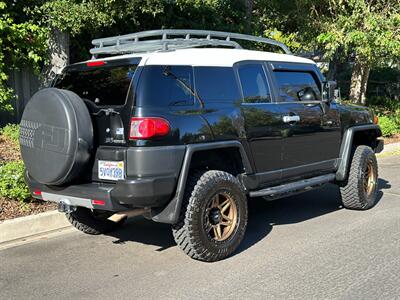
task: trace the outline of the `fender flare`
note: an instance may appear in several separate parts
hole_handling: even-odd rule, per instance
[[[344,181],[347,177],[347,172],[350,162],[351,164],[350,158],[351,160],[352,151],[353,139],[356,132],[371,130],[375,130],[377,134],[376,137],[382,136],[381,130],[379,126],[375,124],[370,124],[366,125],[363,125],[351,127],[346,130],[343,135],[340,151],[338,168],[336,174],[336,181]]]
[[[223,141],[219,142],[205,143],[193,144],[187,145],[185,154],[182,166],[178,180],[175,195],[165,208],[164,208],[159,212],[153,213],[151,217],[153,221],[164,223],[174,224],[178,221],[181,209],[187,178],[189,174],[189,170],[192,157],[194,153],[199,151],[216,149],[227,148],[238,148],[241,156],[244,169],[246,174],[250,174],[254,172],[253,171],[250,162],[242,144],[238,141]]]

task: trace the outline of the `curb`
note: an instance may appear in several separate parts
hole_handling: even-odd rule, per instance
[[[400,142],[395,142],[397,143],[393,143],[384,145],[384,151],[383,149],[382,153],[394,151],[392,150],[398,150],[396,149],[400,148]]]
[[[6,220],[0,223],[0,244],[7,243],[16,240],[26,238],[32,236],[49,232],[65,228],[71,226],[63,214],[56,211],[49,211],[51,212],[40,213],[40,214],[17,218],[10,220]]]
[[[382,157],[394,155],[400,154],[400,142],[396,142],[398,143],[393,143],[384,145],[384,148],[382,152],[377,154],[377,157]]]

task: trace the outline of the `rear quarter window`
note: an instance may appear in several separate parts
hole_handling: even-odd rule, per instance
[[[193,71],[191,66],[145,66],[140,76],[139,82],[136,94],[138,106],[170,106],[193,105],[194,101],[193,76]]]
[[[229,67],[194,67],[195,80],[195,84],[196,90],[199,96],[205,103],[214,101],[217,102],[231,102],[240,100],[241,97],[233,68]]]

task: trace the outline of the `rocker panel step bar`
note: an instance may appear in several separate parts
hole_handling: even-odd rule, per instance
[[[275,196],[287,193],[291,193],[300,190],[310,187],[318,186],[335,180],[335,174],[329,174],[315,177],[294,182],[289,183],[260,190],[250,192],[248,196],[252,197]]]

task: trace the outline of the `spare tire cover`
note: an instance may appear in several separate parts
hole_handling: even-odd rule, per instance
[[[32,97],[25,107],[20,126],[20,141],[22,157],[27,170],[30,177],[43,184],[52,185],[61,185],[71,181],[77,178],[82,170],[89,161],[93,142],[93,129],[90,115],[84,101],[76,94],[70,91],[53,88],[47,88],[39,91]]]

